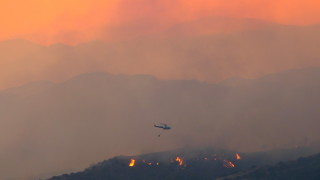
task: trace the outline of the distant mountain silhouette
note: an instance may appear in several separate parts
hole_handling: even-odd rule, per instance
[[[22,86],[10,88],[3,91],[5,94],[6,92],[12,95],[21,96],[25,96],[36,95],[41,92],[54,86],[54,83],[53,83],[49,81],[36,81],[38,82],[29,83]]]
[[[1,71],[0,76],[0,88],[11,87],[39,80],[63,81],[79,74],[100,71],[105,71],[117,74],[121,73],[128,74],[149,74],[162,79],[194,79],[212,83],[221,81],[231,77],[257,78],[271,73],[280,72],[290,69],[320,66],[320,54],[318,48],[320,44],[319,25],[303,27],[288,26],[255,20],[214,17],[176,25],[161,34],[139,37],[124,41],[118,41],[110,43],[95,41],[73,46],[58,44],[46,47],[25,41],[19,40],[0,42],[0,59],[4,59],[0,63],[3,68],[11,71]],[[231,31],[225,31],[226,27]],[[214,32],[217,28],[219,32]]]

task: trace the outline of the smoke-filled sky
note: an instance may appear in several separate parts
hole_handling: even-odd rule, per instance
[[[297,68],[320,66],[319,40],[320,2],[312,0],[190,0],[73,0],[66,1],[58,0],[47,0],[13,1],[3,0],[0,6],[0,65],[2,69],[0,73],[0,90],[28,83],[32,81],[46,80],[60,82],[82,73],[101,71],[117,74],[147,74],[155,76],[161,79],[194,79],[209,82],[218,82],[231,77],[256,78],[269,74]],[[28,41],[11,41],[14,39],[22,39]],[[97,40],[104,43],[93,43]]]
[[[161,31],[174,24],[188,21],[208,16],[223,16],[239,18],[251,18],[275,22],[283,24],[300,25],[316,24],[320,22],[320,2],[313,0],[239,0],[134,0],[71,0],[67,1],[61,0],[31,0],[27,1],[21,0],[16,1],[2,0],[0,8],[0,20],[1,24],[0,39],[5,40],[15,38],[26,38],[44,44],[50,44],[59,42],[72,44],[97,39],[114,39],[113,34],[108,32],[120,27],[143,28],[142,22],[149,24],[152,28],[148,27],[147,33]],[[132,32],[128,33],[126,38],[130,38]]]
[[[52,172],[83,168],[89,164],[115,155],[158,151],[188,145],[209,144],[246,151],[291,147],[319,141],[319,94],[320,60],[320,1],[316,0],[27,0],[0,0],[0,179],[54,174]],[[158,138],[152,123],[164,121],[172,125],[174,131],[162,138]],[[299,72],[287,70],[308,68]]]

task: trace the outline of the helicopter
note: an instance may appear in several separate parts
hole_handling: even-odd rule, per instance
[[[154,127],[163,129],[164,130],[169,130],[172,128],[166,124],[163,123],[159,123],[162,125],[158,125],[154,124]]]
[[[164,130],[169,130],[172,128],[168,125],[163,123],[159,123],[161,124],[159,125],[154,124],[154,127],[163,129]],[[161,132],[158,136],[159,138],[161,136]]]

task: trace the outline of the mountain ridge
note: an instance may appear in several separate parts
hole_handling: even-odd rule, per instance
[[[1,59],[7,60],[0,63],[3,68],[11,68],[13,71],[3,71],[1,76],[0,88],[12,87],[34,81],[45,79],[55,82],[62,82],[78,74],[100,71],[105,71],[114,74],[149,74],[161,79],[194,79],[209,82],[218,82],[230,77],[257,78],[271,73],[280,72],[290,69],[319,66],[320,55],[318,49],[320,40],[319,31],[319,25],[303,27],[276,25],[269,28],[265,28],[224,34],[204,33],[204,35],[165,38],[147,37],[136,38],[129,41],[106,42],[94,41],[73,46],[59,45],[59,44],[46,47],[29,42],[20,43],[16,41],[9,42],[0,42]],[[24,64],[23,68],[17,64]]]

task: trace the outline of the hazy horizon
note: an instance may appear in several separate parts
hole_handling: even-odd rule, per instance
[[[4,70],[0,72],[0,89],[22,85],[32,81],[47,80],[55,82],[61,82],[79,74],[98,71],[116,74],[148,74],[164,80],[177,79],[191,79],[214,83],[233,77],[238,77],[250,79],[258,78],[271,73],[276,73],[292,69],[320,66],[318,46],[320,46],[319,25],[302,27],[260,23],[255,21],[244,21],[249,29],[240,32],[220,33],[199,34],[200,29],[195,28],[190,31],[185,31],[190,27],[206,27],[210,29],[215,29],[210,24],[212,20],[207,20],[176,27],[162,35],[147,37],[142,37],[130,40],[114,42],[94,41],[73,46],[58,44],[47,46],[36,44],[26,40],[13,40],[0,42],[0,58],[4,60],[0,62]],[[252,23],[258,25],[258,29],[250,30]],[[232,19],[221,19],[234,23]]]

